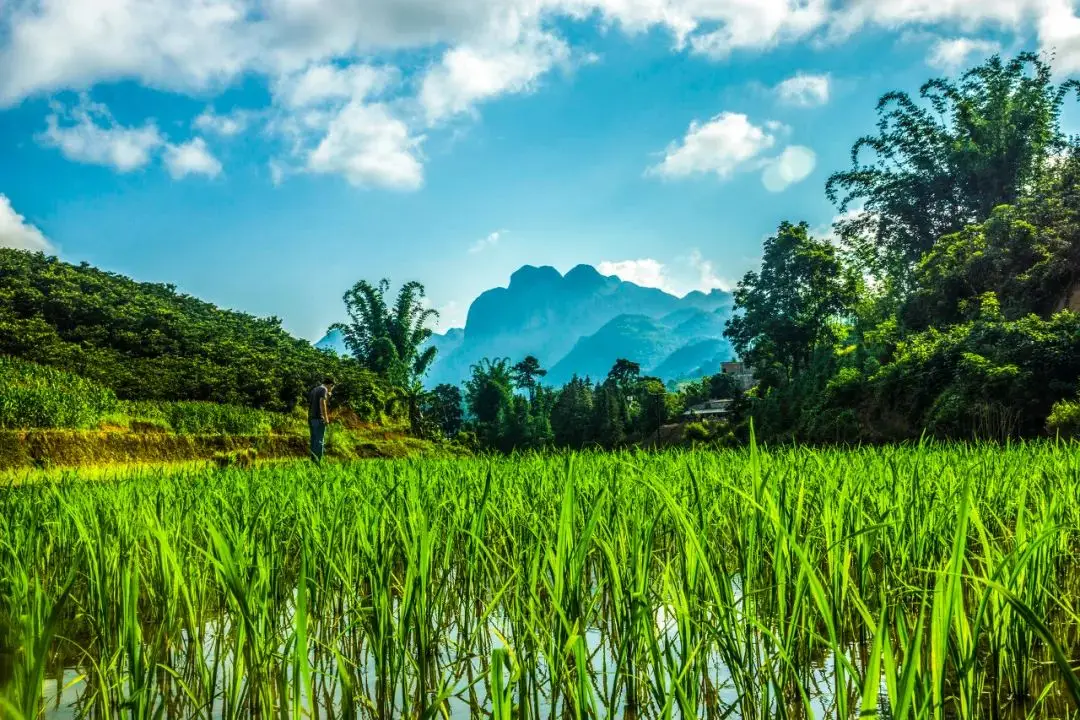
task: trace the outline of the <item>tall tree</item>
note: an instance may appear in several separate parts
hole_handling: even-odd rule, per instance
[[[591,440],[590,425],[593,413],[593,396],[590,382],[575,375],[558,393],[551,409],[550,424],[556,445],[563,447],[578,448],[584,447]]]
[[[891,92],[882,97],[878,105],[878,134],[858,139],[852,150],[852,169],[832,175],[827,184],[827,194],[846,216],[837,225],[838,231],[869,271],[888,281],[902,295],[909,290],[915,265],[940,237],[962,230],[966,225],[987,219],[997,205],[1011,204],[1040,176],[1050,159],[1059,153],[1065,141],[1057,123],[1064,100],[1076,83],[1053,85],[1051,68],[1035,54],[1026,53],[1007,63],[997,56],[964,74],[957,83],[942,79],[928,81],[920,90],[921,104],[904,92]]]
[[[607,379],[617,384],[620,388],[625,390],[631,387],[640,378],[641,365],[624,358],[618,358],[609,373]]]
[[[466,389],[465,396],[470,415],[477,425],[478,434],[488,447],[498,447],[513,407],[513,387],[512,370],[509,359],[505,358],[493,360],[485,357],[481,362],[472,366],[470,378],[465,383]]]
[[[528,355],[525,359],[515,365],[512,370],[515,386],[520,389],[525,389],[529,394],[530,400],[534,399],[539,379],[547,375],[547,370],[542,368],[538,359],[534,356]]]
[[[448,384],[440,384],[425,396],[424,413],[427,418],[438,425],[443,435],[448,438],[455,438],[463,428],[464,418],[464,397],[459,387]]]
[[[766,240],[760,273],[748,272],[735,290],[735,314],[728,322],[725,334],[744,361],[775,384],[785,382],[806,367],[815,348],[835,340],[835,322],[846,315],[857,298],[858,283],[850,271],[845,267],[831,243],[811,237],[806,222],[796,225],[784,221],[780,226],[776,235]]]
[[[421,349],[433,332],[429,325],[438,319],[438,312],[424,306],[425,288],[421,283],[413,281],[405,283],[401,288],[393,306],[388,306],[387,295],[390,287],[389,280],[383,279],[375,286],[364,280],[358,281],[343,297],[350,322],[334,324],[331,329],[341,331],[346,346],[355,358],[364,366],[388,378],[394,383],[404,387],[410,386],[425,374],[435,357],[436,349],[432,347]]]

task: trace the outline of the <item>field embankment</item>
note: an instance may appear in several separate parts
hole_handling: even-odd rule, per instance
[[[157,432],[143,432],[67,430],[0,430],[0,470],[48,467],[70,467],[154,463],[181,463],[207,460],[225,464],[242,463],[246,460],[299,459],[308,456],[308,439],[301,435],[263,435],[177,434]],[[393,430],[352,431],[342,428],[333,432],[326,456],[333,460],[353,460],[371,458],[394,458],[432,452],[432,445]]]
[[[213,459],[225,465],[239,459],[305,458],[308,453],[307,423],[303,410],[282,413],[212,402],[131,401],[119,399],[112,390],[85,378],[53,368],[0,356],[0,470],[36,467],[64,467],[140,463],[179,463]],[[364,422],[353,411],[341,410],[328,435],[327,454],[331,459],[347,460],[430,453],[432,445],[408,436],[405,427],[386,418],[381,422]]]

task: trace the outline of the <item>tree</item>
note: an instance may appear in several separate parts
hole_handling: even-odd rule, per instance
[[[637,389],[638,405],[641,409],[636,423],[643,437],[657,433],[667,420],[669,415],[667,389],[659,378],[646,378],[640,382]]]
[[[424,413],[427,418],[438,425],[443,435],[448,438],[455,438],[464,426],[464,397],[459,387],[448,384],[440,384],[427,394],[424,404]]]
[[[538,383],[538,379],[547,375],[547,370],[542,368],[538,359],[534,356],[528,355],[525,359],[515,365],[512,370],[515,386],[520,389],[524,389],[528,391],[530,399],[535,398],[536,390]]]
[[[498,447],[513,407],[512,372],[509,359],[505,358],[494,360],[485,357],[481,362],[471,367],[471,376],[466,382],[466,402],[470,415],[477,425],[478,434],[488,447]]]
[[[424,306],[425,289],[421,283],[413,281],[404,283],[392,308],[387,304],[388,280],[382,279],[376,287],[363,280],[357,282],[343,297],[350,322],[334,324],[331,329],[340,331],[347,348],[362,365],[404,387],[411,385],[425,374],[435,357],[436,350],[433,346],[420,350],[433,334],[429,324],[438,319],[438,312]]]
[[[632,386],[640,378],[640,364],[620,357],[615,363],[609,373],[607,379],[615,383],[619,388],[624,390]]]
[[[550,424],[555,444],[561,447],[578,448],[584,447],[591,440],[590,425],[593,413],[593,397],[591,383],[574,375],[568,383],[558,391],[552,406],[550,416]]]
[[[606,448],[614,448],[622,444],[625,439],[625,404],[624,397],[615,383],[608,381],[596,387],[594,393],[592,427],[593,440]]]
[[[840,260],[833,244],[810,237],[807,223],[796,225],[784,221],[776,234],[765,241],[761,273],[748,272],[735,290],[735,315],[729,320],[725,333],[741,357],[763,377],[775,384],[786,382],[806,367],[815,347],[835,341],[835,323],[846,315],[858,297],[858,285],[854,277]]]
[[[738,383],[732,375],[724,373],[719,373],[707,378],[709,399],[735,399],[742,393]]]
[[[1032,197],[1022,199],[1015,205],[998,206],[985,222],[971,225],[959,232],[943,237],[923,258],[918,267],[916,289],[904,308],[905,326],[915,330],[967,321],[974,317],[976,301],[989,291],[997,295],[1004,317],[1014,319],[1032,313],[1045,317],[1062,308],[1080,277],[1080,153],[1074,148],[1048,171],[1048,177],[1032,188]]]
[[[1026,53],[1007,63],[996,56],[965,74],[957,83],[942,79],[930,80],[920,89],[921,105],[904,92],[891,92],[882,97],[878,105],[878,135],[860,138],[852,149],[852,169],[832,175],[827,184],[827,195],[847,215],[836,228],[869,271],[889,281],[900,294],[909,292],[915,266],[942,236],[960,231],[967,225],[985,220],[998,205],[1012,204],[1041,176],[1051,158],[1059,153],[1065,142],[1057,123],[1065,97],[1077,84],[1053,85],[1051,68],[1035,54]]]

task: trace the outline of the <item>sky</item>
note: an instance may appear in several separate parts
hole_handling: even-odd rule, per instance
[[[676,293],[729,287],[759,263],[762,242],[783,220],[804,221],[825,232],[838,211],[824,196],[827,176],[850,165],[851,144],[874,129],[876,101],[887,90],[915,91],[930,77],[953,76],[995,52],[1042,51],[1061,79],[1080,76],[1080,9],[1074,0],[0,0],[0,245],[43,251],[146,281],[165,282],[224,307],[282,319],[285,329],[314,341],[343,316],[342,294],[357,280],[422,281],[444,329],[463,325],[470,301],[526,263],[568,269],[586,262],[606,273]]]

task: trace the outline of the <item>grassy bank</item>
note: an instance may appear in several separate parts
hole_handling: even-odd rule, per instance
[[[9,666],[1,692],[9,718],[38,716],[43,693],[77,718],[129,712],[139,717],[300,717],[319,716],[496,718],[705,717],[1074,718],[1080,699],[1080,573],[1080,453],[1068,445],[1034,444],[1008,448],[956,446],[813,451],[793,449],[450,460],[406,460],[333,466],[281,465],[250,471],[141,471],[104,482],[41,483],[0,493],[0,651]]]
[[[157,431],[0,430],[0,472],[29,468],[76,467],[146,463],[179,463],[203,460],[230,463],[245,459],[256,460],[306,458],[308,454],[308,436],[300,434],[233,435],[221,434],[176,434]],[[337,427],[331,430],[326,454],[330,460],[343,461],[371,458],[395,458],[439,452],[432,444],[409,437],[400,429],[352,429]]]

